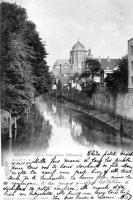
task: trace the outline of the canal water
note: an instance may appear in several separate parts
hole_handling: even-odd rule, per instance
[[[111,148],[114,149],[127,148],[131,148],[133,143],[132,140],[125,138],[120,139],[120,134],[111,128],[104,124],[91,118],[86,114],[80,111],[73,108],[70,103],[60,103],[55,100],[48,99],[38,98],[35,103],[35,107],[31,109],[31,111],[28,117],[24,116],[18,120],[18,126],[17,133],[14,129],[13,138],[11,141],[5,137],[2,140],[3,156],[8,155],[12,152],[13,153],[19,152],[30,153],[35,153],[39,152],[44,153],[60,154],[69,153],[81,153],[88,150],[100,148],[101,149],[107,149]]]

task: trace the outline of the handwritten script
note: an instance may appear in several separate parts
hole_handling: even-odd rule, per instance
[[[69,154],[63,155],[48,155],[31,158],[26,158],[20,157],[16,159],[14,158],[11,163],[5,180],[3,184],[4,197],[11,200],[18,199],[22,200],[33,199],[43,199],[58,200],[87,199],[116,199],[124,199],[129,200],[133,199],[133,152],[127,152],[125,149],[119,152],[113,151],[106,151],[102,153],[98,151],[94,150],[89,150],[86,155],[73,155]]]

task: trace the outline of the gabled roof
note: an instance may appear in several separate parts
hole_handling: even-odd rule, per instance
[[[101,67],[103,70],[110,69],[108,70],[113,70],[117,65],[118,67],[119,59],[100,59]]]
[[[65,65],[69,65],[69,59],[60,59],[56,61],[54,65],[54,66]]]

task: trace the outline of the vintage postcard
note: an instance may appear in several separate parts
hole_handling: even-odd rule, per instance
[[[133,200],[133,192],[132,188],[133,184],[133,0],[126,0],[34,0],[2,0],[0,4],[0,130],[1,136],[0,199],[5,200],[86,200],[90,199],[99,200],[111,199],[112,200]]]

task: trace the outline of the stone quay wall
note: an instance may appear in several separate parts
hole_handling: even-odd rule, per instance
[[[108,91],[104,89],[103,90],[95,93],[90,100],[90,105],[96,109],[102,112],[106,112],[114,116],[118,116],[129,119],[129,120],[133,120],[133,92],[129,92],[124,94],[120,94],[120,93],[115,97],[112,96],[109,91]]]

